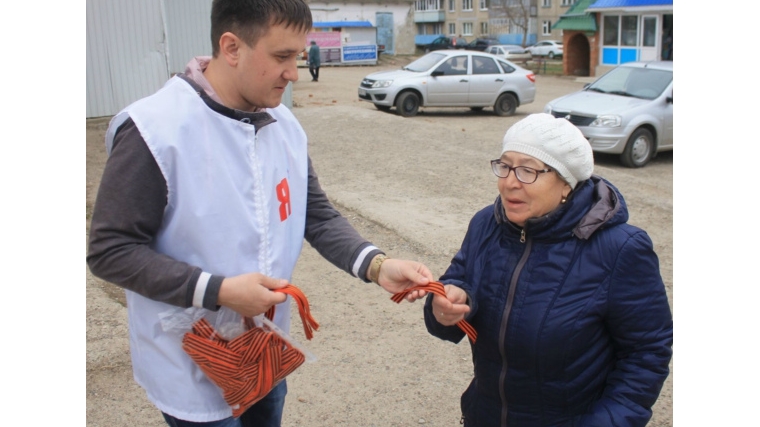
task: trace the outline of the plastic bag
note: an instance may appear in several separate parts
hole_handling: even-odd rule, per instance
[[[209,379],[220,388],[226,401],[232,409],[234,417],[238,417],[267,394],[288,375],[305,362],[312,362],[317,359],[311,352],[279,328],[263,314],[252,318],[246,318],[223,306],[219,311],[215,312],[200,308],[177,309],[169,310],[159,315],[164,332],[181,335],[183,348]],[[308,313],[308,304],[303,295],[295,288],[302,298],[296,298],[305,330],[308,322],[313,329],[319,326]]]

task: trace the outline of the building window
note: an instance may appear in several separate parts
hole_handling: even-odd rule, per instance
[[[462,0],[462,10],[465,11],[471,11],[472,9],[472,0]]]
[[[574,4],[575,2],[575,0],[561,0],[561,6],[570,6]]]
[[[479,0],[479,9],[482,10],[486,10],[488,9],[487,4],[487,0]]]
[[[463,35],[472,35],[473,33],[473,24],[470,22],[466,22],[462,24],[463,31]]]
[[[638,27],[639,17],[635,15],[622,16],[616,15],[606,15],[603,20],[604,29],[603,30],[603,45],[608,46],[638,46]]]
[[[543,21],[542,26],[542,35],[547,36],[547,35],[551,35],[551,21]]]
[[[456,1],[457,0],[450,0],[448,1],[449,5],[449,11],[451,12],[455,12],[456,10],[456,5],[455,7]]]
[[[621,46],[637,46],[638,37],[638,16],[622,16],[621,21]]]
[[[480,23],[480,31],[481,35],[487,35],[488,33],[488,22],[485,21]]]
[[[419,11],[436,10],[440,10],[442,9],[441,5],[443,0],[417,0],[415,3],[415,10]]]
[[[608,46],[618,46],[619,22],[619,16],[615,15],[611,16],[607,15],[609,16],[604,16],[603,23],[604,27],[603,32],[603,45]]]
[[[542,0],[542,7],[549,8],[547,7],[551,7],[551,0]]]
[[[646,47],[656,47],[656,34],[657,30],[656,26],[657,22],[657,18],[651,16],[649,17],[643,17],[643,29],[642,27],[643,36],[642,45]]]
[[[456,35],[456,24],[454,23],[449,23],[448,26],[449,31],[447,32],[451,35]]]

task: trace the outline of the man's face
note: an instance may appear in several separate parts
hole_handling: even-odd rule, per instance
[[[283,24],[271,26],[266,34],[260,38],[254,46],[242,45],[237,69],[236,82],[240,105],[234,107],[246,111],[251,111],[256,108],[273,108],[278,106],[288,83],[297,81],[298,77],[296,58],[306,44],[306,33],[291,27],[286,28]]]

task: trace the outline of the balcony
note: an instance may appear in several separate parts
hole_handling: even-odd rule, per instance
[[[445,10],[434,10],[414,11],[414,23],[430,23],[445,22]]]

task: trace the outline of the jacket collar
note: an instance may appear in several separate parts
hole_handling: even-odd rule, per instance
[[[572,234],[580,239],[588,240],[594,232],[603,227],[626,222],[628,218],[627,208],[621,194],[610,182],[599,176],[593,174],[590,179],[580,182],[568,198],[567,202],[542,217],[532,218],[527,221],[524,230],[533,237],[549,239],[565,236]],[[524,229],[508,220],[500,197],[497,197],[494,206],[494,214],[496,222],[503,225],[512,232],[521,233]]]

